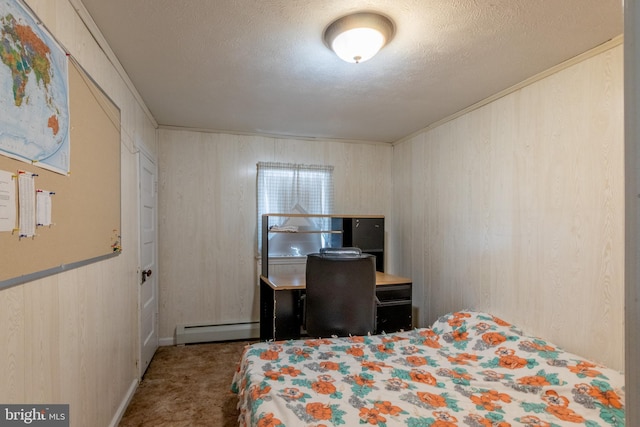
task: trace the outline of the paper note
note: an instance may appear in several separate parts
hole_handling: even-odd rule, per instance
[[[31,237],[35,235],[36,222],[35,201],[36,195],[35,188],[34,175],[30,173],[20,172],[18,174],[18,191],[19,213],[19,223],[20,237]]]
[[[48,191],[40,189],[36,191],[36,222],[37,226],[50,226],[52,223],[52,197],[51,197],[54,193]]]
[[[16,188],[12,173],[10,172],[0,170],[0,232],[11,232],[15,229],[16,221]]]

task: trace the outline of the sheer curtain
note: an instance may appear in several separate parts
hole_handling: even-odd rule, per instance
[[[266,213],[294,213],[327,214],[333,213],[333,194],[334,190],[333,177],[333,166],[269,162],[258,162],[257,167],[257,199],[258,251],[260,255],[261,249],[262,215]]]

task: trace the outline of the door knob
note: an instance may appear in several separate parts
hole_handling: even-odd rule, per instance
[[[147,269],[142,271],[142,283],[144,283],[148,277],[152,275],[152,271],[151,269]]]

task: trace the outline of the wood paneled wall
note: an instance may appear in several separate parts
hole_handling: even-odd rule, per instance
[[[71,53],[121,109],[122,137],[121,159],[122,213],[122,254],[112,259],[0,291],[0,403],[70,403],[71,426],[113,426],[137,383],[137,336],[138,238],[137,147],[143,146],[153,154],[156,150],[156,135],[155,126],[80,19],[70,1],[28,0],[29,4],[44,24]],[[71,141],[72,146],[83,141]]]
[[[389,214],[391,199],[391,165],[392,147],[387,144],[352,143],[316,140],[278,139],[266,137],[159,129],[159,236],[160,336],[163,344],[172,342],[177,324],[207,323],[218,324],[257,321],[259,300],[256,263],[256,240],[258,235],[256,212],[256,164],[260,161],[270,161],[333,165],[335,181],[335,212],[347,214]]]
[[[413,278],[417,291],[420,325],[427,325],[446,312],[468,308],[489,311],[567,349],[619,369],[624,368],[624,188],[623,165],[623,49],[620,45],[554,74],[451,121],[395,145],[393,159],[393,221],[396,232],[390,241],[390,252],[395,254],[400,272]]]

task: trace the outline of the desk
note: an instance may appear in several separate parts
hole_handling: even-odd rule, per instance
[[[293,273],[288,274],[260,276],[260,337],[262,341],[271,340],[300,339],[302,326],[304,320],[303,307],[303,297],[306,285],[304,274]],[[411,279],[376,271],[376,295],[380,302],[377,308],[377,332],[393,332],[403,329],[407,330],[412,328],[411,312],[412,302],[411,298],[412,286]]]

